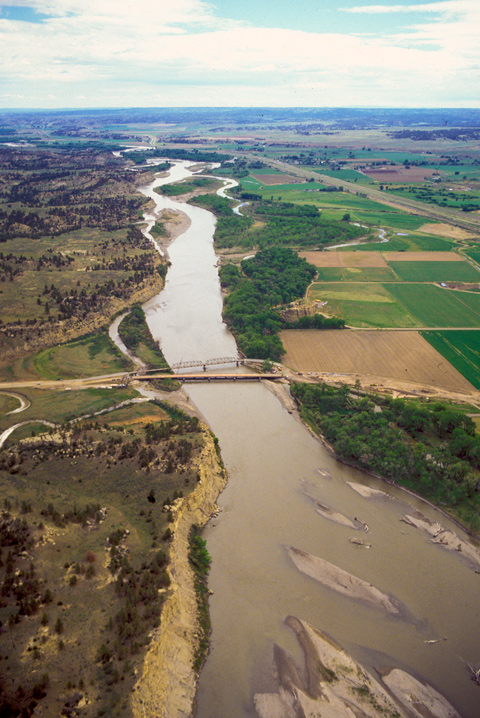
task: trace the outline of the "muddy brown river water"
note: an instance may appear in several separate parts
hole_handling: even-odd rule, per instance
[[[230,481],[219,499],[220,515],[209,522],[204,533],[213,560],[210,574],[212,633],[211,650],[199,680],[196,718],[244,718],[255,715],[253,694],[277,690],[273,661],[274,643],[286,649],[301,663],[301,651],[284,621],[291,614],[326,632],[367,668],[399,667],[428,682],[446,696],[464,718],[477,718],[480,714],[480,688],[473,683],[463,661],[480,663],[480,577],[464,555],[432,543],[426,533],[399,520],[417,510],[467,539],[464,533],[444,516],[415,497],[336,461],[263,384],[187,384],[189,396],[206,418],[219,441]],[[158,208],[177,208],[189,214],[192,226],[169,247],[171,266],[164,291],[145,305],[148,323],[170,363],[236,354],[236,345],[221,319],[221,297],[212,240],[215,219],[207,211],[179,203],[154,193],[151,185],[143,191],[156,199]],[[289,558],[285,546],[291,546],[321,558],[370,583],[398,601],[403,608],[397,616],[338,594],[298,570]],[[318,504],[340,513],[358,528],[342,525],[317,512]],[[367,485],[383,492],[366,499],[349,484]],[[157,184],[190,175],[181,162],[172,171],[172,177],[153,183]],[[351,543],[352,538],[371,544],[370,548]],[[367,534],[360,521],[370,527]]]

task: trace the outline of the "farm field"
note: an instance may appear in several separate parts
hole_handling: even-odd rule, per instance
[[[382,255],[377,252],[365,252],[359,253],[355,251],[341,252],[332,250],[327,252],[320,252],[312,251],[300,252],[299,256],[306,259],[306,261],[312,264],[316,267],[366,267],[387,268],[387,263]]]
[[[266,199],[280,200],[300,204],[312,204],[318,207],[326,219],[341,219],[346,212],[350,213],[351,221],[374,226],[389,227],[400,230],[416,230],[425,223],[424,218],[397,211],[375,201],[350,192],[328,192],[316,191],[316,188],[322,188],[321,184],[305,182],[286,184],[262,186],[257,179],[248,177],[240,179],[241,186],[246,190],[254,191]],[[361,185],[358,191],[361,195]]]
[[[356,249],[362,251],[377,251],[384,252],[390,250],[393,252],[452,252],[453,244],[447,240],[440,237],[422,234],[418,232],[414,233],[397,232],[385,242],[372,242],[356,245]]]
[[[363,172],[368,178],[380,183],[389,182],[414,183],[418,183],[430,178],[435,174],[439,175],[437,169],[426,167],[412,167],[406,168],[402,165],[398,165],[385,168],[364,169]]]
[[[383,255],[386,262],[457,262],[464,262],[463,258],[459,255],[455,253],[446,254],[445,252],[439,251],[397,252],[384,252]]]
[[[281,333],[281,339],[286,349],[283,361],[288,367],[301,372],[323,372],[337,374],[367,375],[375,379],[385,378],[444,388],[453,391],[472,391],[472,385],[445,359],[416,331],[370,332],[327,330],[321,332],[313,330],[287,330]]]
[[[262,170],[262,173],[257,173],[252,176],[262,185],[281,185],[298,183],[303,182],[303,180],[290,175],[285,174],[281,173],[264,173]]]
[[[348,325],[361,328],[370,327],[387,328],[444,327],[449,328],[480,327],[480,293],[449,290],[431,284],[391,282],[387,284],[365,283],[314,282],[308,292],[308,299],[328,302],[326,309],[329,314],[342,317]]]
[[[448,281],[480,283],[480,272],[467,262],[463,261],[392,261],[390,266],[402,281],[407,282],[446,282]]]
[[[434,285],[420,284],[397,283],[388,285],[388,290],[393,298],[424,327],[480,327],[480,294],[443,289]]]
[[[425,340],[459,371],[476,389],[480,389],[480,331],[450,331],[446,332],[438,331],[427,331],[421,333]]]
[[[318,269],[318,279],[322,281],[338,281],[361,282],[377,282],[377,283],[398,281],[398,278],[392,270],[388,267],[344,267],[342,268],[328,267]]]
[[[327,301],[326,311],[330,315],[339,316],[345,320],[347,325],[357,327],[400,328],[405,327],[416,328],[422,325],[389,291],[383,284],[367,283],[363,284],[345,283],[326,283],[316,282],[309,289],[308,298],[314,300]],[[398,286],[393,284],[387,286]]]

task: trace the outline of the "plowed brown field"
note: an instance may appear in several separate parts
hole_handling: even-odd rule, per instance
[[[268,185],[289,184],[303,182],[305,181],[301,178],[286,174],[256,174],[252,176],[264,185]]]
[[[474,387],[422,337],[416,331],[367,331],[333,330],[320,331],[312,330],[288,330],[281,333],[281,339],[286,350],[283,363],[294,370],[302,372],[321,372],[360,375],[414,383],[422,385],[438,387],[456,392],[475,391]]]
[[[407,169],[401,166],[396,167],[378,168],[370,170],[363,170],[363,173],[374,180],[381,182],[387,182],[385,181],[406,183],[411,182],[422,182],[425,178],[429,178],[438,173],[436,170],[420,167],[412,167]]]
[[[313,252],[300,252],[299,256],[306,259],[310,263],[318,267],[387,267],[387,263],[379,252],[360,251],[356,252],[338,252],[334,251],[324,252]]]

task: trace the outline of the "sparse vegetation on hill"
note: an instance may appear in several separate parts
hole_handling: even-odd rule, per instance
[[[72,710],[82,701],[82,715],[93,718],[102,715],[129,717],[128,697],[152,634],[159,624],[162,602],[167,597],[170,580],[167,571],[173,504],[196,487],[197,477],[193,464],[203,445],[200,422],[175,409],[170,416],[162,405],[144,404],[122,409],[95,420],[67,427],[55,435],[19,443],[0,452],[0,485],[3,499],[0,509],[0,652],[3,666],[0,693],[1,716],[34,715],[37,704],[48,715],[76,715]]]
[[[3,354],[11,353],[21,346],[39,346],[44,336],[46,345],[51,344],[57,328],[68,337],[85,333],[85,327],[94,328],[100,314],[108,315],[129,304],[133,297],[139,299],[149,288],[160,288],[167,266],[136,224],[146,199],[137,190],[138,185],[147,181],[152,175],[125,171],[123,161],[109,153],[85,149],[57,151],[1,147],[0,152],[0,241],[2,245],[0,256],[0,312],[2,316],[0,343]]]

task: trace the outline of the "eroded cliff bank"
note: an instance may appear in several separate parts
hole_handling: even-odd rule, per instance
[[[189,549],[188,539],[191,527],[195,524],[202,526],[206,523],[216,506],[216,499],[226,482],[226,474],[220,463],[211,434],[205,429],[205,446],[199,458],[198,467],[199,480],[196,488],[187,498],[177,501],[174,511],[174,521],[172,525],[174,536],[171,547],[169,571],[171,579],[170,595],[163,607],[160,627],[156,632],[145,658],[141,675],[136,684],[130,700],[134,718],[186,718],[191,715],[196,690],[197,674],[192,667],[199,637],[198,629],[197,604],[193,573],[188,559]]]

